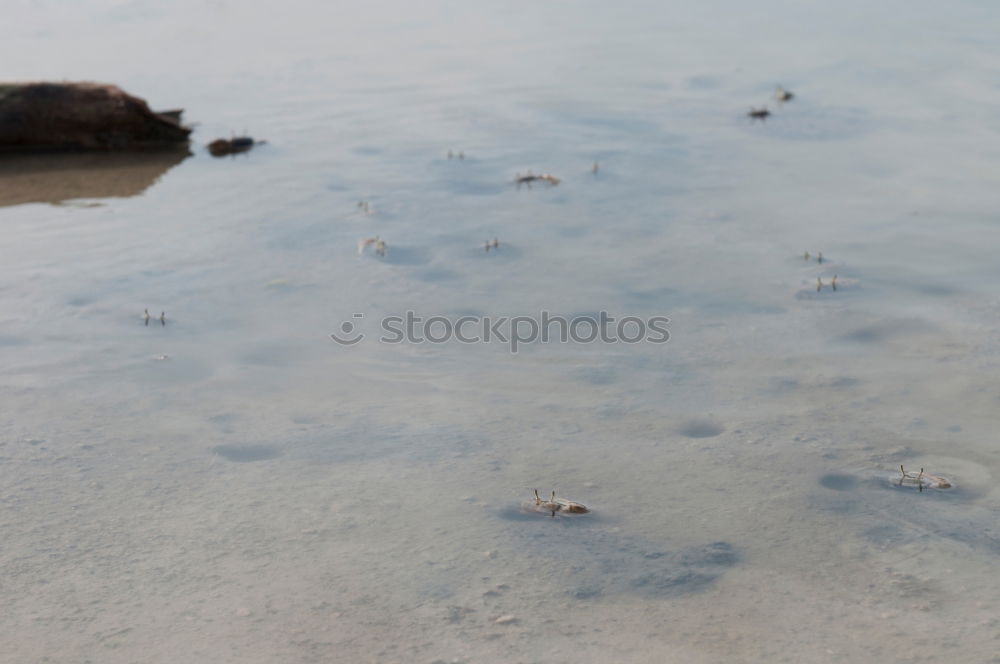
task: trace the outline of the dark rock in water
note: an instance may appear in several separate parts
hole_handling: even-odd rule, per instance
[[[159,111],[156,113],[160,116],[169,118],[179,123],[184,109],[172,109],[170,110]]]
[[[209,152],[214,156],[218,157],[245,152],[252,148],[256,144],[262,143],[265,141],[256,141],[250,137],[245,136],[243,137],[236,137],[229,139],[218,139],[212,142],[208,146]]]
[[[176,110],[160,113],[152,112],[144,100],[130,95],[113,85],[93,83],[35,83],[0,84],[0,151],[61,150],[117,150],[158,148],[187,142],[192,129],[180,125],[180,111]]]

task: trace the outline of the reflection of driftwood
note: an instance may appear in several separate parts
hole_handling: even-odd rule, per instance
[[[116,86],[92,83],[40,83],[0,84],[0,150],[7,151],[69,149],[121,150],[157,147],[186,143],[191,130],[180,124],[180,110],[158,113],[151,111],[144,100],[127,94]]]
[[[83,152],[52,154],[0,155],[0,207],[35,202],[57,204],[66,200],[82,198],[128,197],[139,195],[156,182],[163,174],[190,155],[187,146],[176,149],[149,151],[106,153]]]

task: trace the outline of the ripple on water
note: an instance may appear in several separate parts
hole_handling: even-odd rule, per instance
[[[718,436],[726,430],[720,423],[705,419],[692,419],[682,424],[677,430],[681,435],[691,438],[706,438]]]
[[[740,562],[740,552],[730,542],[718,541],[701,545],[673,548],[667,541],[657,542],[638,536],[619,533],[607,527],[599,514],[592,518],[572,519],[552,519],[524,513],[512,507],[500,512],[500,516],[513,522],[508,530],[509,536],[518,542],[517,547],[520,555],[528,559],[551,560],[555,555],[562,563],[554,575],[572,599],[587,600],[625,593],[656,597],[676,597],[700,593],[711,587],[720,576]]]
[[[847,491],[855,488],[858,483],[858,479],[853,475],[837,473],[831,473],[821,476],[818,482],[824,487],[838,491]]]
[[[282,455],[281,450],[273,446],[261,445],[221,445],[212,448],[212,452],[229,460],[235,462],[251,462],[268,460],[276,458]]]

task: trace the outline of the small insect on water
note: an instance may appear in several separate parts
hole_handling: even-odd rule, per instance
[[[767,106],[764,106],[757,108],[751,106],[747,114],[751,121],[760,120],[764,123],[771,114]]]
[[[152,318],[147,307],[144,311],[143,319],[145,326],[148,326],[151,319]],[[166,325],[165,312],[161,312],[161,313],[158,319],[161,323],[162,327]]]
[[[900,468],[901,475],[898,480],[897,486],[916,486],[921,493],[924,488],[943,489],[947,489],[952,488],[952,485],[947,479],[925,473],[922,467],[917,475],[906,471],[901,463]]]
[[[514,181],[518,188],[522,185],[527,185],[530,190],[532,182],[544,182],[552,186],[558,185],[560,183],[560,179],[553,175],[545,173],[538,175],[534,175],[530,170],[526,175],[516,174]]]
[[[358,254],[362,255],[368,246],[373,246],[376,254],[380,256],[385,256],[387,248],[386,242],[376,235],[375,237],[359,240],[358,245]]]
[[[591,513],[589,509],[580,503],[563,499],[557,499],[553,490],[548,500],[541,499],[537,489],[534,489],[534,501],[524,504],[525,511],[542,514],[546,514],[554,518],[558,512],[561,515],[579,515]]]
[[[790,91],[786,90],[780,85],[778,85],[775,92],[774,96],[776,100],[780,103],[791,101],[795,95]]]

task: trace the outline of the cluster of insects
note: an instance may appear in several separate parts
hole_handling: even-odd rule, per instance
[[[523,185],[531,188],[532,183],[544,183],[554,187],[561,182],[560,178],[548,173],[534,174],[530,170],[524,176],[519,173],[515,175],[514,183],[518,189]],[[387,245],[378,235],[374,237],[362,239],[358,241],[358,254],[362,255],[368,246],[374,246],[375,254],[381,256],[385,256]],[[365,215],[373,214],[372,207],[368,201],[358,201],[357,206],[361,213]],[[483,245],[486,252],[499,249],[499,239],[495,238],[491,241],[487,240]],[[599,169],[598,161],[593,161],[591,172],[596,175]],[[447,154],[447,159],[453,159],[456,155],[450,149]],[[464,152],[459,152],[456,157],[461,160],[465,159]]]
[[[766,105],[759,107],[751,107],[747,114],[751,121],[759,120],[764,123],[772,113]],[[795,97],[794,93],[785,89],[780,85],[778,85],[773,96],[779,105],[790,101]]]
[[[816,281],[816,292],[821,292],[825,286],[836,292],[839,285],[843,285],[849,288],[857,285],[857,280],[853,279],[846,279],[842,283],[838,281],[838,275],[834,274],[830,280],[825,283],[822,277],[817,276]],[[801,256],[807,262],[815,258],[816,262],[821,265],[826,261],[822,252],[818,252],[814,257],[808,250]]]

